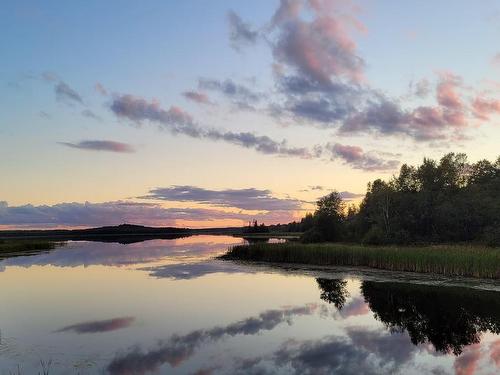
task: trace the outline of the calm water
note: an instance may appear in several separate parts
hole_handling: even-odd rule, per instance
[[[0,260],[0,374],[24,374],[39,374],[43,366],[50,367],[49,374],[272,374],[392,374],[496,374],[500,372],[500,292],[460,287],[443,287],[403,282],[388,282],[391,278],[384,274],[383,281],[350,273],[334,274],[283,271],[216,261],[211,259],[241,239],[221,236],[197,236],[173,240],[155,240],[132,244],[73,242],[47,253]]]

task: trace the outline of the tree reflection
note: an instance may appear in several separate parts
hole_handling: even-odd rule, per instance
[[[346,300],[349,296],[349,293],[346,288],[348,282],[340,279],[333,279],[317,278],[316,281],[321,292],[320,297],[323,300],[334,305],[339,310],[343,308],[345,304]]]
[[[459,355],[465,346],[480,342],[482,332],[489,331],[496,334],[500,334],[500,293],[496,292],[475,290],[463,288],[426,286],[409,284],[393,283],[381,283],[364,281],[361,287],[362,294],[376,318],[382,322],[391,330],[407,331],[413,344],[431,343],[437,351]]]

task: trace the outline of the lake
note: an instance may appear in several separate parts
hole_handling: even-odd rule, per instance
[[[500,372],[500,289],[498,284],[382,272],[341,269],[331,273],[320,269],[301,270],[225,262],[213,259],[231,246],[242,243],[243,239],[227,236],[194,236],[169,240],[153,240],[135,243],[69,242],[55,250],[0,260],[0,374],[60,374],[348,374],[495,374]]]

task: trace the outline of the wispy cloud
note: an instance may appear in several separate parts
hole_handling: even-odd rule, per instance
[[[353,168],[368,171],[393,171],[399,166],[400,162],[399,160],[391,159],[388,160],[379,156],[376,152],[364,152],[362,148],[357,146],[344,145],[338,143],[330,144],[326,147],[331,153],[331,159],[341,159],[344,163],[353,167]]]
[[[285,140],[279,141],[274,140],[266,136],[262,136],[249,132],[234,132],[212,128],[203,127],[196,123],[190,114],[178,107],[173,106],[166,110],[161,107],[157,101],[149,102],[142,98],[129,95],[118,95],[113,98],[110,108],[118,117],[127,119],[137,123],[141,123],[145,121],[155,123],[174,134],[183,134],[194,138],[203,139],[207,139],[215,141],[223,141],[246,148],[250,148],[262,153],[305,158],[312,158],[312,152],[306,148],[289,147]]]
[[[246,210],[263,210],[267,211],[282,210],[297,210],[301,208],[302,202],[295,199],[274,197],[270,190],[261,190],[253,188],[239,189],[212,190],[194,186],[170,186],[172,187],[158,188],[150,190],[149,194],[140,198],[157,199],[171,201],[204,203],[224,207],[234,207]]]
[[[264,98],[264,94],[257,92],[242,84],[237,83],[230,79],[222,80],[207,78],[200,78],[198,82],[198,87],[203,90],[213,91],[220,94],[231,101],[233,105],[241,109],[255,109],[254,105]]]
[[[62,81],[59,81],[54,88],[57,100],[68,103],[74,103],[83,104],[83,100],[79,93],[68,85],[68,84]]]
[[[102,118],[89,109],[85,109],[81,111],[82,116],[93,119],[97,121],[102,121]]]
[[[135,152],[134,148],[128,144],[114,141],[104,140],[84,140],[77,143],[59,142],[59,144],[72,148],[94,151],[106,151],[120,153],[131,153]]]
[[[95,91],[102,95],[102,96],[106,96],[108,95],[108,91],[107,90],[101,83],[97,82],[94,87]]]
[[[211,104],[211,102],[209,98],[205,93],[194,91],[187,91],[183,93],[183,96],[190,100],[200,104]]]
[[[240,50],[241,46],[252,45],[256,43],[258,36],[258,32],[252,29],[250,25],[242,21],[242,19],[233,11],[229,11],[227,16],[229,25],[230,37],[231,46],[236,50]]]
[[[44,119],[51,119],[51,115],[48,113],[44,111],[39,111],[39,116]]]

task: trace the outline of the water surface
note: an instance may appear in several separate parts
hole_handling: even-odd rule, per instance
[[[392,275],[385,273],[362,273],[343,269],[338,272],[296,271],[218,261],[213,258],[232,245],[242,243],[241,239],[224,236],[195,236],[171,240],[154,240],[130,244],[87,242],[73,242],[49,252],[0,260],[0,374],[16,373],[37,374],[43,366],[50,367],[50,374],[302,374],[423,374],[495,374],[500,372],[500,294],[496,285],[489,284],[487,290],[454,282],[436,286],[425,277]]]

